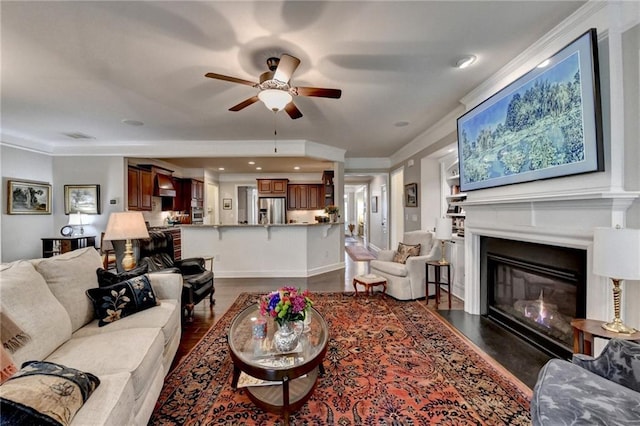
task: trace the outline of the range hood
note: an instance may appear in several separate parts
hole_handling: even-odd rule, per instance
[[[159,173],[155,173],[154,192],[154,196],[167,197],[176,197],[176,190],[173,183],[171,176]]]

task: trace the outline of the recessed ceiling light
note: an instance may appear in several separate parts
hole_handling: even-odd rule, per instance
[[[546,59],[538,65],[537,64],[537,68],[543,68],[547,67],[550,63],[551,62],[550,59]]]
[[[256,170],[262,170],[262,167],[258,167],[260,166],[256,167]]]
[[[226,169],[223,167],[219,167],[218,169],[219,171],[223,171]]]
[[[255,165],[255,161],[249,161],[248,164],[251,165]]]
[[[300,167],[298,166],[294,166],[294,170],[300,170]]]
[[[395,125],[393,126],[398,127],[405,127],[409,125],[411,123],[407,121],[399,121],[393,124]]]
[[[124,119],[121,121],[124,125],[125,124],[132,126],[142,126],[145,124],[141,121],[129,119]]]
[[[467,55],[469,56],[465,56],[458,60],[456,64],[456,68],[463,69],[468,67],[473,64],[476,60],[476,56],[472,55]]]

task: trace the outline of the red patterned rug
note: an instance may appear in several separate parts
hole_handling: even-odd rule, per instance
[[[311,399],[290,418],[292,425],[468,425],[507,425],[530,424],[529,405],[531,390],[491,359],[424,305],[424,301],[402,302],[391,298],[373,297],[367,300],[349,293],[317,293],[313,296],[317,310],[323,315],[330,327],[329,347],[324,362],[326,373],[319,381]],[[277,415],[266,413],[254,406],[242,389],[235,391],[231,388],[232,367],[226,337],[231,321],[240,310],[256,301],[259,295],[243,293],[167,378],[149,424],[226,425],[277,425],[283,423]]]

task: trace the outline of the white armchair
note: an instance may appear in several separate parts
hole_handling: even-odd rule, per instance
[[[403,243],[412,245],[421,244],[420,255],[408,257],[405,264],[393,262],[396,250],[380,250],[377,260],[370,261],[370,273],[384,277],[387,281],[387,293],[398,300],[414,300],[426,297],[425,281],[426,277],[426,269],[425,265],[427,261],[440,259],[440,244],[435,240],[432,232],[426,231],[413,231],[404,233]],[[432,283],[430,293],[435,295],[435,289]]]

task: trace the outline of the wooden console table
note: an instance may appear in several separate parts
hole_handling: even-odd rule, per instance
[[[81,248],[88,247],[95,247],[95,236],[80,236],[76,237],[66,237],[42,238],[42,257],[46,258],[61,254]]]
[[[605,339],[609,339],[616,338],[625,340],[640,341],[640,330],[632,334],[622,334],[605,330],[602,326],[606,321],[601,321],[585,319],[574,319],[570,322],[573,329],[573,353],[578,353],[593,356],[593,338],[597,337]]]

